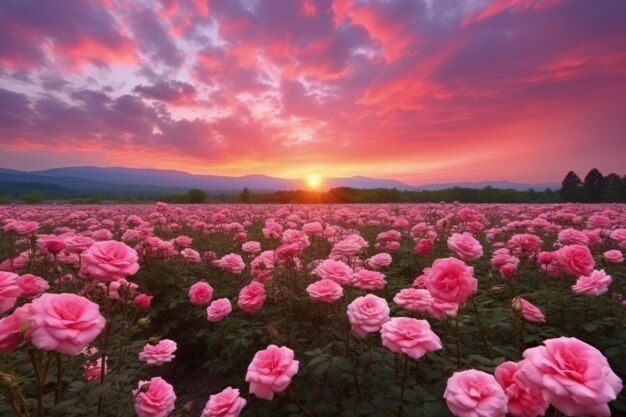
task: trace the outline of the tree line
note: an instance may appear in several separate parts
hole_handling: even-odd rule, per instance
[[[560,194],[563,200],[567,202],[582,202],[586,203],[607,202],[626,202],[626,175],[622,176],[612,173],[605,176],[597,169],[593,168],[587,174],[583,180],[573,171],[568,172],[561,184]]]

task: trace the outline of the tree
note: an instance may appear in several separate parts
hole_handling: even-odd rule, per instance
[[[582,188],[582,182],[579,176],[573,171],[569,171],[561,183],[562,187],[561,188],[560,193],[564,201],[571,202],[576,201],[580,201]]]
[[[602,194],[606,186],[606,182],[604,177],[598,169],[592,168],[585,177],[583,185],[584,192],[585,196],[585,200],[591,202],[598,202],[601,200]]]
[[[186,196],[186,202],[190,203],[197,204],[205,203],[207,199],[207,195],[205,191],[198,189],[191,189],[187,191]]]
[[[609,173],[605,178],[605,187],[602,194],[602,202],[621,202],[625,200],[626,195],[622,191],[622,178],[618,175],[614,173]]]
[[[245,186],[241,194],[240,199],[242,203],[249,203],[250,199],[250,192],[248,188],[246,187]]]

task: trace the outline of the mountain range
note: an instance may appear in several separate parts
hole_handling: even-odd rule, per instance
[[[153,194],[179,192],[192,188],[197,188],[210,192],[230,193],[239,192],[245,187],[252,191],[269,191],[307,189],[303,180],[278,178],[265,175],[246,175],[242,177],[210,175],[196,175],[181,171],[169,170],[82,166],[80,167],[68,167],[34,171],[22,171],[0,168],[0,195],[7,184],[37,184],[41,186],[48,185],[74,191],[87,192],[116,192],[129,193],[136,192]],[[375,188],[392,188],[415,191],[444,189],[453,187],[482,188],[489,186],[496,188],[513,189],[521,191],[532,188],[539,191],[548,188],[555,190],[561,187],[559,183],[520,183],[505,181],[464,182],[412,185],[397,180],[372,178],[361,176],[324,178],[323,188],[349,187],[370,189]]]

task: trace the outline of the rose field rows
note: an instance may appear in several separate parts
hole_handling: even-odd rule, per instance
[[[365,205],[157,205],[78,205],[0,206],[0,396],[0,416],[200,416],[204,417],[273,416],[453,416],[465,417],[626,416],[626,398],[621,389],[626,370],[626,262],[626,206],[615,204],[503,205],[433,204]]]

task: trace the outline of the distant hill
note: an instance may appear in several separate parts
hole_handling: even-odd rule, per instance
[[[0,182],[11,183],[25,183],[48,184],[69,189],[96,192],[101,191],[112,192],[160,194],[174,193],[191,188],[197,188],[210,192],[239,192],[245,187],[252,191],[264,191],[293,190],[306,188],[301,180],[277,178],[265,175],[248,175],[239,177],[211,175],[195,175],[181,171],[169,170],[82,166],[51,169],[27,172],[0,168]],[[394,188],[404,191],[439,190],[453,187],[476,188],[493,187],[520,190],[532,188],[539,191],[547,188],[558,189],[560,184],[530,184],[501,181],[469,182],[430,184],[415,186],[396,180],[371,178],[363,176],[324,178],[324,188],[348,187],[361,189]]]

